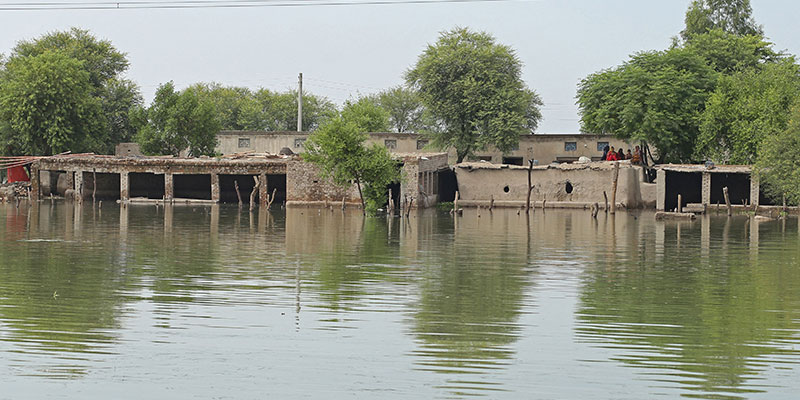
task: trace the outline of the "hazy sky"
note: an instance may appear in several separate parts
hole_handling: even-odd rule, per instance
[[[683,27],[683,18],[690,0],[520,0],[507,2],[344,6],[276,7],[230,9],[59,11],[0,11],[0,53],[8,53],[18,40],[33,38],[50,31],[79,27],[89,30],[98,37],[110,40],[120,50],[127,53],[131,65],[127,76],[139,84],[146,100],[150,101],[158,84],[171,80],[180,88],[199,81],[282,90],[295,88],[298,72],[304,73],[304,89],[327,97],[335,102],[403,83],[403,72],[413,64],[426,45],[435,42],[440,32],[459,25],[490,32],[502,43],[512,46],[524,63],[523,78],[544,99],[543,119],[537,131],[547,133],[578,132],[579,125],[575,96],[576,84],[589,73],[620,64],[633,52],[649,49],[664,49]],[[800,55],[800,25],[795,21],[800,13],[800,0],[753,0],[754,17],[778,48]],[[21,0],[0,0],[0,7],[6,4]]]

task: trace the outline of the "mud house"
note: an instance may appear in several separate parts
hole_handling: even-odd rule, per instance
[[[776,206],[783,203],[781,199],[771,199],[762,192],[758,181],[753,174],[752,167],[744,165],[726,165],[714,166],[679,164],[666,164],[656,166],[657,172],[657,210],[675,210],[678,206],[678,194],[682,199],[682,207],[694,204],[706,207],[719,204],[725,205],[723,188],[727,187],[730,201],[733,207]]]
[[[583,156],[598,161],[603,153],[603,148],[607,145],[633,150],[633,146],[609,135],[579,134],[529,134],[520,136],[519,146],[506,155],[492,148],[475,152],[474,161],[480,160],[498,164],[524,165],[527,159],[535,159],[540,166],[554,162],[573,162]],[[217,152],[221,154],[231,154],[245,151],[264,152],[276,154],[283,148],[289,148],[296,153],[302,153],[304,141],[310,136],[308,132],[285,131],[281,132],[249,131],[223,131],[218,134]],[[431,147],[429,141],[421,135],[413,133],[370,133],[368,142],[385,146],[393,152],[409,154],[430,152]],[[453,149],[448,152],[449,163],[454,164],[457,158]]]

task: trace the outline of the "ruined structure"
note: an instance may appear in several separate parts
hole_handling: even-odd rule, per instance
[[[682,196],[682,207],[694,204],[706,206],[721,204],[725,205],[723,188],[727,187],[732,206],[740,208],[760,206],[772,206],[779,205],[782,199],[771,199],[761,194],[759,182],[752,174],[752,167],[748,166],[727,165],[717,166],[674,164],[657,165],[657,209],[661,211],[666,210],[672,210],[677,208],[678,195]]]
[[[318,169],[295,155],[240,154],[219,158],[128,157],[91,155],[46,157],[32,164],[32,199],[55,195],[85,199],[156,202],[238,202],[240,198],[247,203],[253,189],[257,187],[259,203],[265,206],[269,195],[276,194],[271,200],[277,204],[296,205],[322,205],[335,201],[360,206],[360,199],[354,185],[348,188],[339,187],[320,177]],[[413,155],[396,155],[403,170],[404,184],[398,184],[395,191],[396,200],[406,196],[415,200],[414,207],[431,207],[438,201],[436,185],[439,171],[448,169],[445,152]]]
[[[583,164],[553,164],[542,166],[535,166],[531,169],[532,185],[531,199],[532,205],[540,205],[544,203],[549,207],[574,208],[588,208],[597,203],[601,208],[605,206],[606,195],[610,203],[614,169],[613,162],[595,162]],[[509,165],[499,165],[480,162],[457,164],[455,168],[460,194],[460,205],[471,206],[488,206],[493,198],[495,206],[506,207],[524,207],[527,198],[528,184],[527,178],[528,167]],[[656,185],[644,182],[643,168],[624,161],[619,163],[619,167],[616,201],[618,207],[627,208],[654,208],[656,200]]]

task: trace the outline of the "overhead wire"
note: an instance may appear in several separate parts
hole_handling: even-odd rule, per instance
[[[215,8],[244,8],[267,7],[300,7],[323,6],[347,6],[433,4],[464,3],[530,2],[538,0],[235,0],[231,1],[217,0],[176,0],[163,2],[143,0],[128,0],[130,1],[68,2],[35,2],[31,3],[7,2],[0,2],[0,11],[58,11],[81,10],[131,10],[154,9],[192,9]]]

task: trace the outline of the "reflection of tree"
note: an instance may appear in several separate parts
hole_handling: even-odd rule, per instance
[[[588,273],[578,313],[578,338],[620,351],[617,359],[629,365],[644,368],[671,369],[668,379],[691,391],[691,397],[733,398],[750,391],[762,391],[746,383],[766,368],[758,360],[800,353],[781,344],[785,340],[792,340],[789,332],[797,330],[797,322],[792,319],[793,305],[800,303],[800,270],[789,259],[797,259],[799,252],[785,250],[786,239],[773,229],[761,233],[761,249],[755,262],[748,256],[747,221],[739,220],[726,228],[724,220],[712,220],[710,237],[714,238],[707,258],[700,256],[700,225],[666,225],[663,260],[654,260],[644,252],[636,252],[611,262],[603,257]]]
[[[93,233],[77,235],[71,240],[31,238],[35,241],[17,241],[19,235],[7,231],[0,234],[1,257],[0,262],[0,319],[9,329],[4,340],[15,342],[25,352],[35,353],[66,352],[73,355],[64,355],[64,361],[51,360],[46,373],[52,375],[74,376],[84,373],[84,367],[77,365],[83,357],[75,354],[103,353],[116,338],[112,332],[119,327],[118,319],[124,299],[117,294],[126,286],[127,280],[121,265],[115,262],[113,252],[101,251],[103,247],[116,248],[116,237]],[[61,230],[65,228],[63,215],[72,204],[60,204],[52,211],[55,221],[48,229]],[[16,212],[6,206],[1,212],[11,213]],[[83,216],[91,221],[91,209]],[[41,237],[47,237],[49,232],[42,232]],[[60,232],[52,236],[64,237]],[[38,206],[33,212],[40,212]],[[41,212],[52,212],[46,209]]]
[[[514,353],[512,345],[518,338],[520,328],[516,321],[521,311],[525,289],[528,284],[527,259],[527,237],[523,225],[512,228],[512,232],[500,222],[485,221],[477,231],[467,218],[461,219],[459,230],[454,232],[452,219],[440,217],[427,235],[438,239],[421,241],[421,252],[428,256],[420,262],[426,266],[421,277],[419,303],[414,316],[413,332],[419,340],[420,349],[414,352],[422,359],[417,363],[422,368],[444,373],[467,374],[483,374],[507,364]],[[460,380],[454,374],[447,386],[458,394],[489,389],[492,385],[476,377]]]

